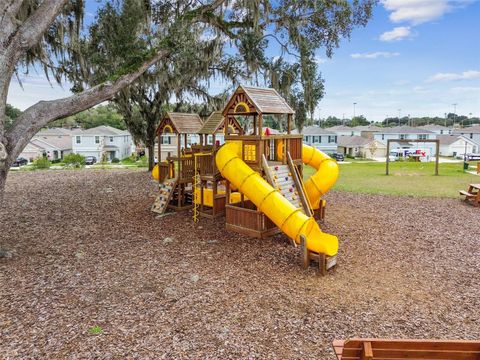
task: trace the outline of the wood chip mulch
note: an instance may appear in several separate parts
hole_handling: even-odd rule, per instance
[[[356,337],[479,339],[480,335],[480,210],[455,199],[426,199],[333,192],[328,195],[327,217],[322,229],[341,238],[338,267],[325,277],[316,277],[314,268],[304,271],[299,264],[299,251],[282,235],[263,240],[249,238],[224,230],[224,220],[202,220],[194,225],[189,211],[160,217],[149,211],[155,192],[155,185],[144,171],[118,170],[93,171],[92,170],[13,173],[9,176],[3,207],[0,211],[0,246],[8,255],[0,260],[0,358],[12,359],[41,358],[56,359],[131,358],[200,359],[257,358],[262,359],[333,359],[331,340]]]

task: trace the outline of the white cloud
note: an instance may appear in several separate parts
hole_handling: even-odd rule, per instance
[[[395,57],[400,55],[400,53],[396,52],[375,52],[371,53],[355,53],[350,55],[352,58],[357,59],[376,59],[380,57],[387,58]]]
[[[390,42],[391,41],[396,41],[401,40],[410,36],[411,32],[410,27],[403,26],[401,27],[395,27],[393,30],[385,32],[381,35],[379,39],[382,41]]]
[[[448,0],[383,0],[382,3],[386,10],[391,11],[390,20],[395,23],[406,22],[416,25],[434,20],[439,18],[452,9],[452,7]]]
[[[475,79],[480,79],[480,71],[474,70],[470,70],[460,73],[438,73],[430,77],[426,82],[445,81],[468,80]]]

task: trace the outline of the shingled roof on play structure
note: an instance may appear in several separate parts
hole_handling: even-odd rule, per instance
[[[204,123],[202,127],[198,132],[200,134],[213,134],[217,132],[221,126],[224,119],[223,115],[221,111],[214,111],[207,119]]]
[[[282,96],[273,88],[252,87],[240,85],[237,91],[240,89],[243,89],[245,93],[250,100],[254,105],[258,111],[264,114],[294,114],[295,112],[288,104]]]
[[[195,134],[199,132],[203,125],[203,122],[198,114],[188,113],[184,113],[168,112],[164,118],[161,122],[157,131],[163,126],[166,119],[170,120],[174,127],[175,132],[181,134]]]

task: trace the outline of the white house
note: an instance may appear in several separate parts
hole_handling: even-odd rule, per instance
[[[374,139],[360,136],[341,136],[338,140],[338,152],[343,154],[352,156],[356,157],[369,158],[382,157],[386,156],[386,146],[384,143]]]
[[[463,128],[455,129],[452,134],[458,135],[462,135],[472,140],[477,143],[480,143],[480,125],[474,125],[476,126],[472,126]]]
[[[30,161],[32,161],[40,157],[45,156],[52,160],[56,160],[63,159],[64,155],[72,152],[71,130],[60,128],[53,128],[49,129],[43,129],[33,136],[31,140],[27,145],[19,156],[25,158]]]
[[[423,129],[418,127],[402,126],[396,126],[398,127],[387,128],[383,128],[379,131],[374,133],[373,136],[374,139],[387,144],[387,140],[395,140],[399,139],[404,140],[412,140],[408,143],[391,144],[395,147],[406,148],[419,148],[424,149],[427,153],[427,155],[433,156],[435,153],[435,143],[415,143],[415,140],[432,140],[436,139],[437,135],[431,131]]]
[[[337,141],[338,137],[335,133],[323,128],[316,126],[309,126],[303,128],[303,142],[308,145],[312,146],[322,151],[327,153],[332,152],[336,152],[337,148]],[[299,133],[295,129],[292,133]]]
[[[135,152],[135,146],[131,134],[127,131],[121,130],[108,126],[102,126],[104,125],[85,130],[77,129],[72,132],[72,152],[86,156],[94,156],[98,161],[102,161],[102,154],[109,161],[113,160],[114,158],[121,159],[128,157]]]
[[[452,134],[452,128],[447,127],[439,125],[434,124],[430,124],[428,125],[417,127],[420,129],[427,130],[432,132],[438,135],[448,135]]]
[[[361,134],[361,130],[354,127],[352,127],[341,125],[337,125],[339,126],[335,126],[327,128],[326,129],[331,132],[332,132],[339,137],[342,136],[360,136]]]
[[[437,137],[440,141],[440,155],[443,156],[463,157],[465,153],[475,153],[479,152],[480,144],[477,143],[470,139],[465,136],[459,135],[438,135]]]

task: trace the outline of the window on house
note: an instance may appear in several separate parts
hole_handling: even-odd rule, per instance
[[[95,136],[95,144],[99,144],[100,142],[100,137],[99,136]]]
[[[336,134],[334,137],[334,142],[337,143],[338,142],[338,138]]]
[[[470,139],[473,139],[473,133],[470,133]]]
[[[418,137],[418,139],[425,140],[427,139],[427,135],[425,134],[419,134]]]
[[[110,142],[113,142],[113,136],[110,136],[109,139]]]
[[[443,130],[440,130],[440,134],[443,134]]]
[[[81,144],[81,136],[76,136],[76,144]]]
[[[354,136],[354,132],[352,130],[351,135],[352,136]]]
[[[383,133],[381,137],[382,139],[383,141],[385,139],[385,135]]]
[[[161,139],[161,144],[163,144],[170,145],[171,143],[171,136],[162,136]]]
[[[328,136],[328,141],[329,143],[334,142],[334,136]]]
[[[403,140],[407,137],[406,136],[405,134],[401,134],[400,137],[401,140]]]
[[[317,136],[313,136],[313,143],[318,143],[319,141],[319,137]]]
[[[307,144],[310,140],[310,136],[306,135],[308,136],[305,136],[305,142],[307,142]]]

